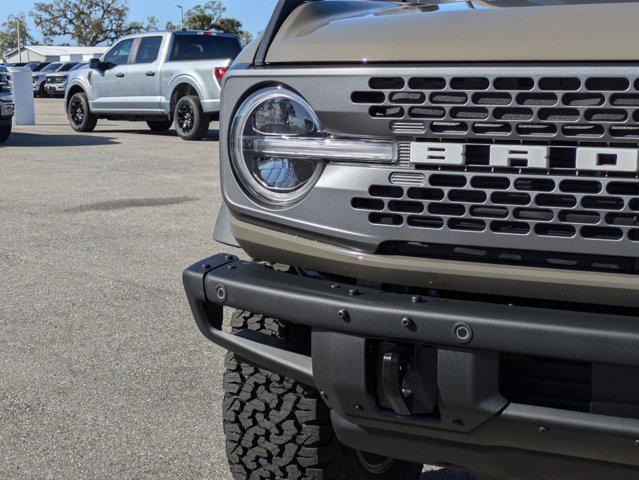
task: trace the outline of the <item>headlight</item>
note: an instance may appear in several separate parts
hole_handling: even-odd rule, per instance
[[[235,170],[243,185],[258,199],[274,205],[287,205],[303,197],[315,184],[321,174],[325,161],[394,163],[397,158],[397,144],[392,141],[382,141],[334,138],[325,133],[316,114],[307,102],[300,96],[282,88],[268,88],[255,93],[245,100],[238,110],[231,126],[230,139],[230,153]]]

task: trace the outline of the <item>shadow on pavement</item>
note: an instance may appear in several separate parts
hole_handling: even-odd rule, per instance
[[[128,130],[106,129],[99,129],[95,133],[121,133],[136,134],[148,136],[165,137],[172,137],[179,138],[177,134],[174,130],[170,130],[165,132],[154,132],[150,130],[146,129],[142,130]],[[209,130],[208,134],[202,141],[219,141],[219,130]]]
[[[47,147],[66,147],[89,146],[115,145],[121,143],[110,137],[95,136],[91,134],[81,135],[54,135],[14,132],[7,141],[2,146]]]

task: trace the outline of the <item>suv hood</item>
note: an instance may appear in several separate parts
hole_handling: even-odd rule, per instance
[[[616,3],[521,6],[535,3],[515,1],[505,7],[508,2],[474,2],[474,9],[464,2],[411,5],[374,1],[317,1],[304,4],[295,10],[283,24],[273,41],[267,56],[267,63],[336,63],[387,62],[528,61],[639,61],[639,36],[637,30],[639,3]]]

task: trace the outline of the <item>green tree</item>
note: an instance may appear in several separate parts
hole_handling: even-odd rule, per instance
[[[184,28],[188,30],[210,30],[215,22],[217,22],[222,16],[226,9],[219,0],[210,0],[203,4],[199,4],[186,11],[184,14]],[[176,24],[169,22],[166,26],[167,30],[175,31],[179,29],[179,22]]]
[[[249,32],[244,30],[241,22],[235,19],[231,18],[222,18],[213,24],[212,28],[219,31],[238,35],[241,38],[244,45],[248,44],[251,40],[252,36]]]
[[[0,57],[4,58],[9,53],[17,49],[18,45],[18,24],[20,27],[20,42],[22,46],[33,44],[34,39],[29,32],[26,22],[26,17],[24,13],[20,13],[16,15],[11,15],[7,17],[6,21],[2,23],[0,31]]]
[[[36,26],[41,32],[45,40],[50,41],[56,37],[67,36],[71,38],[80,46],[93,46],[101,44],[109,44],[123,36],[144,31],[157,29],[157,20],[153,17],[149,17],[145,23],[128,21],[129,9],[126,0],[50,0],[37,2],[31,15]]]

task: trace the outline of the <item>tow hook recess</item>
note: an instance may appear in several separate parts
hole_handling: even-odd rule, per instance
[[[380,400],[381,406],[392,409],[396,414],[405,416],[434,414],[436,408],[437,382],[437,349],[419,346],[393,346],[389,344],[382,344],[380,390]]]

